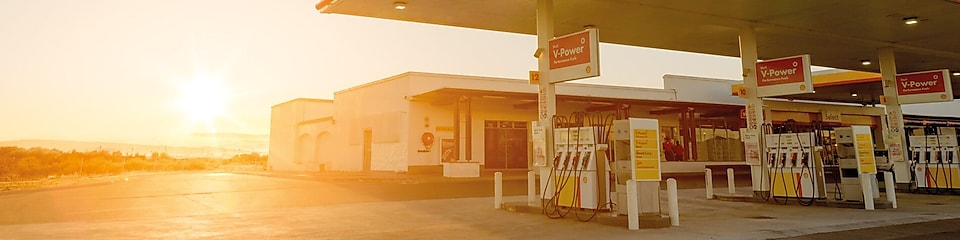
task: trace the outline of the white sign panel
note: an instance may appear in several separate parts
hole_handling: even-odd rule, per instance
[[[953,94],[949,71],[945,70],[938,70],[912,73],[898,74],[896,78],[898,97],[901,104],[916,103],[939,102],[953,101]]]
[[[810,66],[810,60],[809,55],[801,55],[797,56],[768,60],[756,63],[757,89],[758,97],[764,97],[788,95],[813,92],[813,87]]]
[[[556,83],[591,77],[599,76],[599,45],[597,29],[591,28],[582,31],[555,38],[549,41],[549,49],[548,53],[550,74],[549,79],[551,83]]]
[[[741,138],[744,144],[745,156],[745,160],[748,165],[760,166],[761,160],[760,137],[758,132],[754,131],[749,131],[745,128],[741,128],[740,132],[742,136]]]

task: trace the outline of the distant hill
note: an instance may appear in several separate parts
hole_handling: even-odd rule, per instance
[[[0,146],[14,146],[24,148],[32,148],[37,147],[42,148],[57,149],[63,151],[72,151],[85,152],[103,150],[111,152],[119,151],[125,154],[137,154],[148,155],[154,153],[165,153],[171,157],[180,158],[193,158],[197,157],[218,158],[229,158],[238,154],[255,152],[251,149],[243,149],[220,147],[196,147],[164,146],[148,145],[117,143],[53,140],[34,140],[0,141]],[[261,151],[260,154],[266,154]]]

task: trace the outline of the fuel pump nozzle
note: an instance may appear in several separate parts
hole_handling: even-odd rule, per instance
[[[810,166],[809,160],[810,152],[802,152],[801,155],[801,166]]]
[[[582,169],[588,169],[589,164],[591,155],[589,152],[583,152],[582,155],[581,163],[582,165]]]
[[[790,162],[792,167],[798,166],[797,163],[798,157],[798,153],[794,152],[795,153],[791,153],[790,156],[791,157]]]

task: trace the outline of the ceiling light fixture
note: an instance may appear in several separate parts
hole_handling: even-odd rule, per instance
[[[406,3],[404,2],[395,2],[394,5],[394,9],[399,10],[404,10],[406,7]]]
[[[919,23],[919,21],[917,17],[906,17],[908,18],[903,18],[903,20],[904,24],[911,25],[913,25]]]
[[[955,76],[960,76],[960,72],[953,72],[952,75]]]
[[[852,97],[856,97],[859,95],[856,93],[851,93],[850,96]]]
[[[870,60],[861,60],[861,62],[860,60],[861,64],[865,66],[870,65],[872,64]]]

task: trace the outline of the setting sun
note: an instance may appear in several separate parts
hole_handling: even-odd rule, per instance
[[[185,83],[181,88],[180,106],[186,117],[193,121],[200,121],[208,123],[223,114],[228,96],[226,91],[221,82],[208,79],[198,79],[193,81]]]

